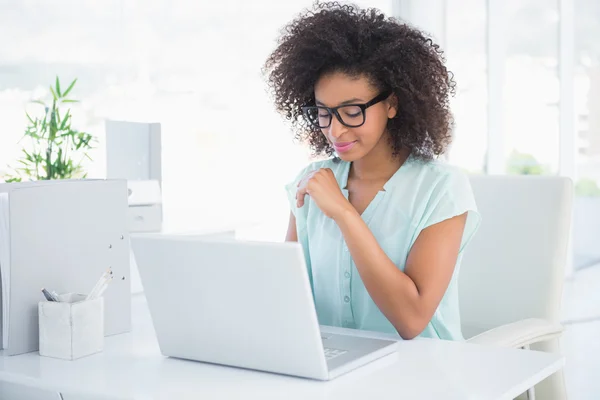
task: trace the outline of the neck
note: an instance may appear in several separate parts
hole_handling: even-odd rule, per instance
[[[387,180],[398,170],[408,157],[410,152],[408,148],[403,148],[396,157],[392,156],[392,151],[387,142],[387,138],[382,138],[379,144],[369,153],[359,160],[352,162],[350,176],[355,179],[362,180]]]

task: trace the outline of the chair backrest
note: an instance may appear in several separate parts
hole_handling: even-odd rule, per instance
[[[471,183],[477,205],[482,217],[480,228],[467,248],[462,262],[459,279],[460,306],[463,332],[466,338],[504,324],[527,318],[542,318],[552,322],[559,322],[562,292],[571,221],[573,188],[571,179],[559,177],[521,176],[470,176]]]

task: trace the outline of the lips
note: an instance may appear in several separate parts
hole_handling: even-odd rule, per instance
[[[356,141],[352,141],[354,142],[339,142],[333,143],[333,145],[336,151],[339,152],[344,152],[348,151],[355,145]]]

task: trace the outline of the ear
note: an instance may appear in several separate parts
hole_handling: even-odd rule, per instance
[[[397,115],[398,109],[398,100],[397,95],[393,94],[386,100],[387,106],[387,113],[388,119],[392,119],[393,118]]]

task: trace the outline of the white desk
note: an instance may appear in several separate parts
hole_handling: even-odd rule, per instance
[[[399,399],[512,399],[561,368],[564,362],[561,356],[530,351],[483,347],[471,344],[432,340],[419,340],[400,342],[398,352],[329,382],[323,382],[168,358],[161,356],[143,295],[136,295],[133,301],[133,333],[106,338],[105,349],[103,353],[71,362],[41,357],[34,353],[10,357],[0,356],[0,380],[30,386],[62,392],[65,396],[81,394],[118,399],[232,399],[244,398],[267,399]]]

